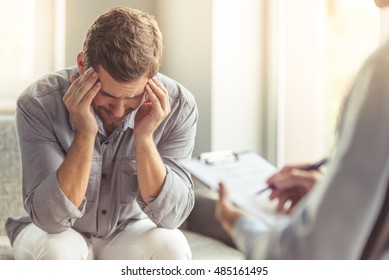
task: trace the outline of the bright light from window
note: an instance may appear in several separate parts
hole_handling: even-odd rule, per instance
[[[7,80],[22,79],[29,79],[33,72],[33,67],[34,49],[35,43],[34,39],[35,13],[35,1],[27,0],[8,1],[2,0],[0,3],[0,38],[2,38],[2,42],[0,45],[0,77],[6,78]],[[0,91],[2,95],[7,93]]]
[[[380,42],[380,11],[371,0],[290,0],[281,2],[285,4],[285,58],[280,69],[284,75],[285,84],[282,96],[284,103],[280,134],[281,144],[279,149],[281,163],[290,163],[315,161],[329,153],[334,146],[336,139],[337,120],[345,97],[348,93],[357,73],[366,59],[378,46]]]
[[[63,0],[0,0],[0,36],[1,40],[0,49],[0,113],[9,113],[13,114],[16,104],[16,99],[26,87],[39,77],[49,72],[54,70],[54,66],[60,65],[63,58],[64,45],[63,41],[64,31],[63,25],[65,8],[64,10]],[[60,49],[55,48],[61,43]]]
[[[333,144],[337,120],[339,113],[345,97],[347,95],[357,73],[365,60],[377,47],[379,42],[380,24],[380,12],[372,0],[361,0],[357,1],[351,0],[327,0],[327,32],[326,57],[327,67],[325,91],[325,103],[326,108],[323,122],[325,125],[324,138],[328,147]]]

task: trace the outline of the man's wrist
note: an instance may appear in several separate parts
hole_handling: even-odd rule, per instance
[[[88,143],[94,144],[96,136],[97,133],[90,132],[84,131],[77,131],[76,129],[75,140],[76,141],[80,141],[84,143]]]
[[[155,146],[154,140],[152,136],[136,136],[134,137],[135,141],[135,146],[137,150],[139,149],[141,150],[148,149],[151,147]]]

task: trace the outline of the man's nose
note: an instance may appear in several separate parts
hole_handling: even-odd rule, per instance
[[[115,117],[122,117],[124,115],[125,111],[125,104],[124,99],[116,99],[115,101],[111,103],[111,108],[112,112]]]

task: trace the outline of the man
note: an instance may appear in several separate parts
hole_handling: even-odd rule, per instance
[[[18,100],[16,117],[22,164],[24,205],[29,215],[25,217],[8,219],[6,229],[14,249],[15,259],[191,259],[191,251],[183,234],[176,228],[186,219],[194,205],[193,185],[189,174],[177,163],[177,159],[190,158],[194,145],[198,113],[194,98],[186,88],[164,75],[157,73],[162,57],[162,37],[154,18],[146,13],[128,8],[115,8],[97,18],[86,33],[83,50],[77,57],[77,66],[48,75],[27,88]]]
[[[261,221],[248,216],[245,212],[235,206],[229,201],[226,186],[220,184],[220,199],[216,208],[216,215],[224,228],[232,237],[239,249],[243,251],[248,259],[360,259],[384,202],[389,182],[389,111],[386,106],[389,102],[389,81],[386,76],[389,71],[389,41],[374,53],[366,62],[359,74],[345,105],[341,120],[339,139],[336,153],[329,163],[327,173],[312,187],[321,176],[318,172],[304,172],[301,167],[290,167],[282,170],[267,181],[276,187],[276,192],[271,194],[271,198],[280,197],[279,209],[283,209],[288,196],[287,192],[298,188],[302,189],[292,202],[292,206],[307,193],[310,192],[293,210],[290,221],[271,228],[266,227]],[[376,0],[377,7],[389,6],[389,0]],[[385,253],[385,248],[382,248],[382,257]]]

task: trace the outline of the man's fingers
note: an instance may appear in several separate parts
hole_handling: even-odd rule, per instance
[[[80,86],[81,86],[86,82],[87,82],[90,77],[94,75],[98,76],[97,75],[97,74],[94,68],[93,67],[89,67],[82,76],[81,74],[78,79],[79,81]]]
[[[84,98],[89,92],[95,86],[98,79],[97,71],[96,73],[93,69],[94,68],[92,68],[88,69],[89,72],[82,78],[86,78],[86,80],[84,79],[80,80],[80,86],[74,96],[76,103],[80,103]]]
[[[81,103],[79,104],[84,103],[87,105],[91,105],[92,102],[94,98],[101,88],[101,84],[102,85],[100,81],[97,81],[89,91],[85,94],[83,99],[79,102]]]
[[[74,84],[74,82],[78,77],[79,76],[75,74],[71,74],[70,79],[72,84],[73,82]]]
[[[93,96],[95,96],[97,92],[95,92],[97,86],[98,87],[100,88],[101,84],[102,83],[98,82],[98,77],[97,72],[94,71],[91,67],[83,76],[76,79],[69,89],[68,93],[64,100],[66,101],[71,100],[72,103],[77,106],[77,105],[82,103],[84,99],[89,93],[93,94]],[[87,98],[88,100],[91,98]]]
[[[75,86],[78,76],[74,74],[71,74],[70,78],[71,84],[68,90],[65,94],[63,98],[63,101],[66,103],[72,94],[73,91],[76,86],[76,84]]]
[[[154,102],[162,104],[161,105],[162,110],[166,113],[169,113],[170,111],[170,106],[168,98],[168,93],[165,87],[154,77],[148,81],[148,85],[153,92],[156,99],[155,98]]]

